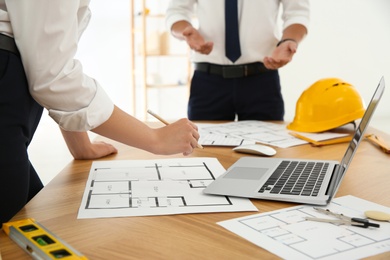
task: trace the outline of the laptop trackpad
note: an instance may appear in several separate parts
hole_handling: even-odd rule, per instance
[[[239,179],[253,180],[257,180],[261,179],[268,170],[268,168],[259,168],[241,167],[234,167],[222,178]]]

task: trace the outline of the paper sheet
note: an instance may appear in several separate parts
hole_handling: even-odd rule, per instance
[[[385,252],[390,250],[390,222],[374,222],[380,224],[380,228],[364,228],[345,225],[337,225],[329,223],[324,223],[305,220],[305,216],[325,218],[331,218],[315,211],[312,206],[297,206],[275,211],[238,218],[220,222],[218,224],[257,245],[284,259],[328,259],[359,259]],[[378,210],[390,213],[390,208],[351,196],[344,196],[333,200],[326,208],[334,212],[340,213],[352,217],[365,218],[364,211],[369,210]]]
[[[268,145],[284,148],[305,144],[309,143],[308,142],[295,137],[289,134],[289,131],[284,124],[279,124],[261,121],[238,121],[234,122],[217,124],[198,124],[200,136],[199,143],[204,146],[238,146],[244,144],[253,144],[257,142]],[[321,133],[298,133],[317,141],[322,141],[346,136],[349,134],[342,133],[325,132]]]
[[[297,132],[298,134],[315,141],[323,141],[327,140],[336,139],[342,137],[344,137],[349,135],[351,134],[345,133],[339,133],[329,132],[315,133]]]
[[[222,146],[237,146],[243,144],[252,144],[257,142],[278,147],[286,148],[292,146],[304,144],[308,143],[308,142],[301,140],[290,135],[286,129],[285,125],[261,121],[237,121],[237,122],[214,124],[197,124],[199,128],[200,138],[198,142],[202,145],[207,146],[207,145]]]
[[[82,201],[79,209],[78,218],[92,218],[138,216],[194,213],[217,212],[250,211],[258,211],[256,207],[247,199],[208,195],[203,194],[203,189],[212,181],[226,171],[216,158],[179,158],[177,159],[138,160],[96,161],[92,164]]]

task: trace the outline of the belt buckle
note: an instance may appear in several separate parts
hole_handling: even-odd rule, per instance
[[[237,66],[226,66],[222,67],[222,74],[223,78],[237,78],[246,76],[245,66],[239,65],[235,65]]]

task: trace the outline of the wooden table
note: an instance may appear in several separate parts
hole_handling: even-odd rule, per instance
[[[256,213],[248,212],[198,214],[190,214],[159,216],[94,219],[77,219],[77,215],[85,187],[92,161],[74,160],[64,169],[11,220],[17,220],[27,218],[34,218],[61,238],[91,259],[278,259],[275,255],[251,243],[216,224],[217,222]],[[390,207],[390,154],[386,154],[377,147],[365,140],[361,144],[336,196],[351,195]],[[283,149],[278,149],[276,157],[341,160],[348,143],[343,143],[322,147],[313,147],[309,145],[305,145]],[[243,155],[233,152],[231,148],[221,147],[207,147],[203,149],[198,149],[189,157],[217,157],[222,165],[227,168]],[[179,158],[183,155],[159,156],[113,142],[119,150],[119,153],[101,160],[151,159],[160,158]],[[4,233],[0,232],[0,249],[3,260],[16,259],[29,259],[29,256]],[[292,203],[288,203],[259,200],[252,200],[261,213],[297,205]],[[367,133],[375,133],[381,136],[386,142],[390,144],[390,135],[370,128]],[[390,252],[372,257],[378,259],[390,259]]]

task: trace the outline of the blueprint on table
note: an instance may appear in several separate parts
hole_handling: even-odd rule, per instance
[[[79,209],[78,218],[118,217],[194,213],[244,211],[257,211],[256,207],[248,199],[209,195],[203,194],[203,189],[212,181],[226,171],[216,158],[180,158],[176,159],[136,160],[102,161],[93,161],[81,204]]]
[[[381,222],[369,221],[380,224],[380,228],[364,228],[346,225],[337,225],[329,223],[310,221],[305,220],[305,217],[317,217],[324,218],[324,216],[315,211],[312,206],[296,206],[275,211],[252,215],[220,222],[218,224],[244,238],[260,247],[265,249],[284,259],[319,259],[324,260],[335,259],[359,259],[385,252],[390,250],[390,222]],[[376,210],[390,213],[390,208],[352,196],[344,196],[332,200],[330,204],[325,207],[333,212],[340,213],[351,217],[364,218],[364,211],[369,210]]]

